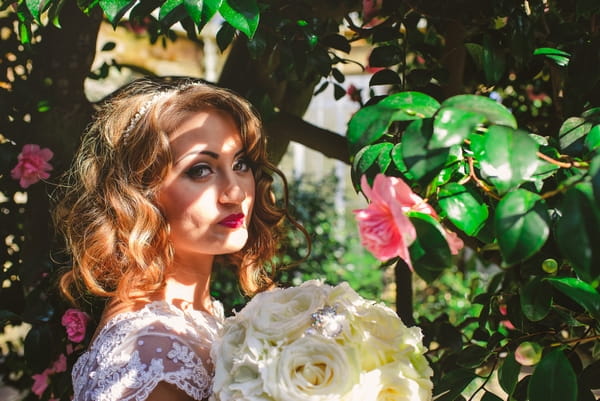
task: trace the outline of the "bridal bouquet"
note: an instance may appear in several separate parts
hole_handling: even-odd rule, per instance
[[[425,350],[420,329],[416,327],[407,328],[394,311],[382,304],[364,299],[345,283],[332,286],[313,280],[296,287],[274,290],[258,294],[237,314],[226,319],[221,338],[214,343],[211,354],[215,367],[212,401],[244,400],[303,401],[373,401],[394,400],[427,401],[432,399],[431,369],[423,354]]]

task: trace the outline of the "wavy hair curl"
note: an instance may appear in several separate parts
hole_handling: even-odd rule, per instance
[[[250,223],[248,241],[241,251],[224,257],[237,266],[240,286],[248,296],[273,286],[276,267],[272,261],[283,236],[283,220],[287,217],[294,226],[306,233],[288,214],[286,182],[282,172],[267,159],[265,137],[259,117],[247,101],[228,90],[190,79],[149,79],[145,78],[128,84],[101,104],[91,125],[87,128],[73,162],[55,196],[58,201],[54,211],[54,223],[65,239],[66,251],[71,256],[71,265],[61,276],[58,287],[72,303],[88,294],[116,299],[126,302],[146,297],[164,287],[166,267],[173,261],[173,249],[169,241],[169,227],[156,201],[157,193],[173,161],[167,135],[197,111],[215,109],[229,114],[237,125],[246,156],[253,167],[256,189],[256,198]],[[284,206],[279,208],[272,193],[273,174],[280,175],[284,184]]]

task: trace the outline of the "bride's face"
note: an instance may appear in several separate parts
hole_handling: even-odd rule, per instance
[[[173,245],[176,257],[198,254],[213,255],[229,254],[240,250],[246,243],[248,236],[248,228],[255,196],[255,183],[252,169],[247,161],[240,137],[239,131],[231,117],[224,113],[213,109],[207,109],[191,116],[177,129],[168,136],[173,157],[173,164],[159,191],[158,202],[170,227],[170,239]]]

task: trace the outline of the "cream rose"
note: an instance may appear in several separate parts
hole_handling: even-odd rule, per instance
[[[277,289],[257,295],[253,300],[255,307],[245,312],[242,318],[251,313],[252,318],[250,322],[248,335],[267,341],[272,344],[280,342],[286,343],[300,337],[311,324],[312,313],[324,306],[327,292],[327,288],[317,281],[310,281],[303,284],[302,288],[298,287],[283,289]]]
[[[263,372],[263,379],[266,391],[274,400],[301,401],[339,401],[343,395],[351,391],[354,384],[358,382],[360,373],[354,350],[347,347],[341,346],[334,341],[317,335],[308,335],[284,347],[274,364],[268,364]]]

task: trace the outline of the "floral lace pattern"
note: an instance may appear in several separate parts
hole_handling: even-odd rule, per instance
[[[117,315],[106,324],[86,352],[79,358],[73,369],[74,401],[141,401],[146,399],[159,382],[163,381],[174,385],[196,400],[207,399],[211,391],[213,366],[210,357],[210,348],[223,321],[223,307],[215,301],[216,317],[200,311],[183,311],[163,301],[156,301],[137,311],[127,312]]]

